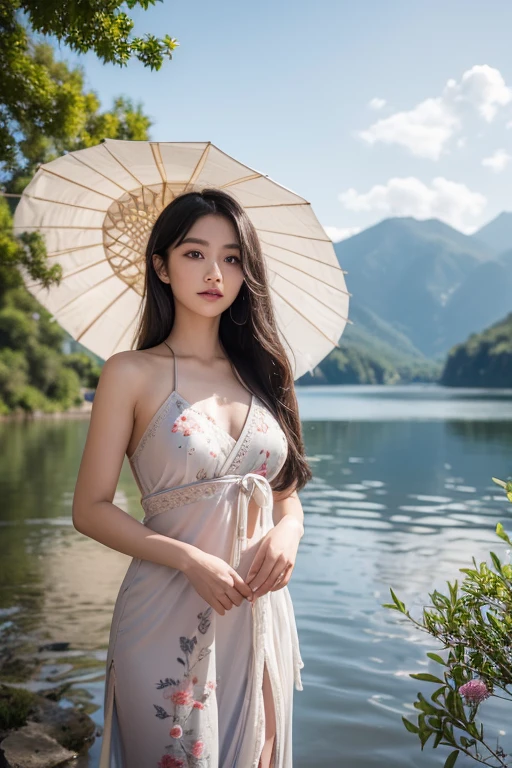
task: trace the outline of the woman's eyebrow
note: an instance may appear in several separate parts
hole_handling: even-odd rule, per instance
[[[209,246],[210,244],[209,242],[201,239],[189,237],[181,241],[181,244],[188,243],[194,243]],[[230,243],[232,244],[227,244],[222,247],[226,248],[236,248],[240,250],[239,244],[235,243]]]

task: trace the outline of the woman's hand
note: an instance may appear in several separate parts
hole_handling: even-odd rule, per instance
[[[275,591],[282,588],[288,584],[294,567],[298,548],[303,531],[303,527],[298,520],[290,515],[285,515],[262,539],[248,573],[245,581],[253,591],[254,600],[270,591]]]
[[[218,613],[222,615],[234,605],[240,606],[244,599],[252,597],[252,591],[239,574],[222,558],[206,553],[198,548],[194,548],[194,552],[188,559],[187,564],[180,569],[185,574],[200,596]]]

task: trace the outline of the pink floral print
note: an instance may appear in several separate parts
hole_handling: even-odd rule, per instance
[[[185,764],[181,759],[173,757],[168,754],[164,754],[158,764],[158,768],[184,768]]]
[[[200,423],[189,415],[187,416],[184,411],[174,422],[171,430],[173,433],[180,432],[185,436],[189,436],[196,432],[204,432],[204,430]]]
[[[192,753],[194,757],[199,758],[201,757],[203,753],[204,745],[203,741],[199,740],[193,744],[192,749]]]
[[[269,430],[269,425],[266,420],[266,415],[262,408],[258,410],[256,421],[256,427],[257,431],[265,433]]]
[[[172,723],[168,732],[172,741],[165,746],[165,752],[158,763],[156,768],[210,768],[211,762],[206,742],[198,737],[199,724],[194,725],[194,712],[199,712],[206,709],[210,697],[217,687],[217,680],[207,679],[202,684],[197,674],[192,674],[192,670],[211,653],[207,644],[198,648],[198,636],[194,634],[191,638],[180,636],[180,647],[183,657],[179,656],[177,660],[184,668],[183,678],[179,679],[168,678],[162,679],[156,684],[157,690],[163,690],[163,698],[166,703],[166,707],[154,703],[157,718],[164,720],[172,717]],[[197,628],[200,634],[205,635],[211,623],[210,617],[213,609],[209,606],[198,615],[199,623]],[[166,708],[173,705],[173,714],[169,713]]]
[[[270,451],[262,449],[259,454],[265,454],[265,458],[262,464],[257,468],[253,470],[254,473],[259,474],[265,477],[267,476],[267,463],[270,456]]]

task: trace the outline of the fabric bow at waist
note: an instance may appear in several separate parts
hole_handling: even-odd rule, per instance
[[[273,524],[272,516],[273,502],[273,495],[271,487],[267,479],[261,475],[254,473],[246,473],[240,477],[239,483],[240,487],[237,504],[237,513],[236,534],[234,540],[232,553],[230,563],[234,569],[239,565],[241,554],[245,549],[247,542],[248,510],[250,499],[254,496],[257,506],[261,508],[263,530],[266,534]]]

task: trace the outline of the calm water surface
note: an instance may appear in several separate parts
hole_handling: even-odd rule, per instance
[[[401,716],[417,721],[413,702],[419,689],[428,695],[436,686],[410,679],[409,672],[439,671],[425,652],[438,649],[432,638],[384,607],[391,586],[418,619],[434,588],[447,592],[446,581],[464,578],[457,569],[488,558],[490,549],[506,561],[505,544],[493,533],[498,520],[512,531],[511,505],[490,477],[508,478],[512,468],[512,390],[454,390],[418,385],[407,387],[330,387],[297,389],[307,451],[315,477],[300,494],[305,513],[305,532],[289,588],[294,602],[303,659],[303,691],[294,693],[294,763],[295,767],[392,768],[443,766],[449,748],[420,750],[418,738],[404,729]],[[70,682],[65,702],[80,702],[100,726],[102,722],[103,672],[114,600],[130,559],[76,532],[71,523],[72,494],[88,424],[84,419],[0,424],[0,629],[5,641],[16,635],[28,662],[35,656],[45,664],[25,685],[34,691]],[[512,752],[508,710],[493,698],[479,708],[489,742]],[[114,503],[142,520],[138,491],[125,461]],[[101,744],[98,738],[88,754],[72,764],[81,768],[96,768]],[[68,651],[37,653],[37,644],[68,641]],[[458,765],[473,765],[475,761],[459,758]]]

